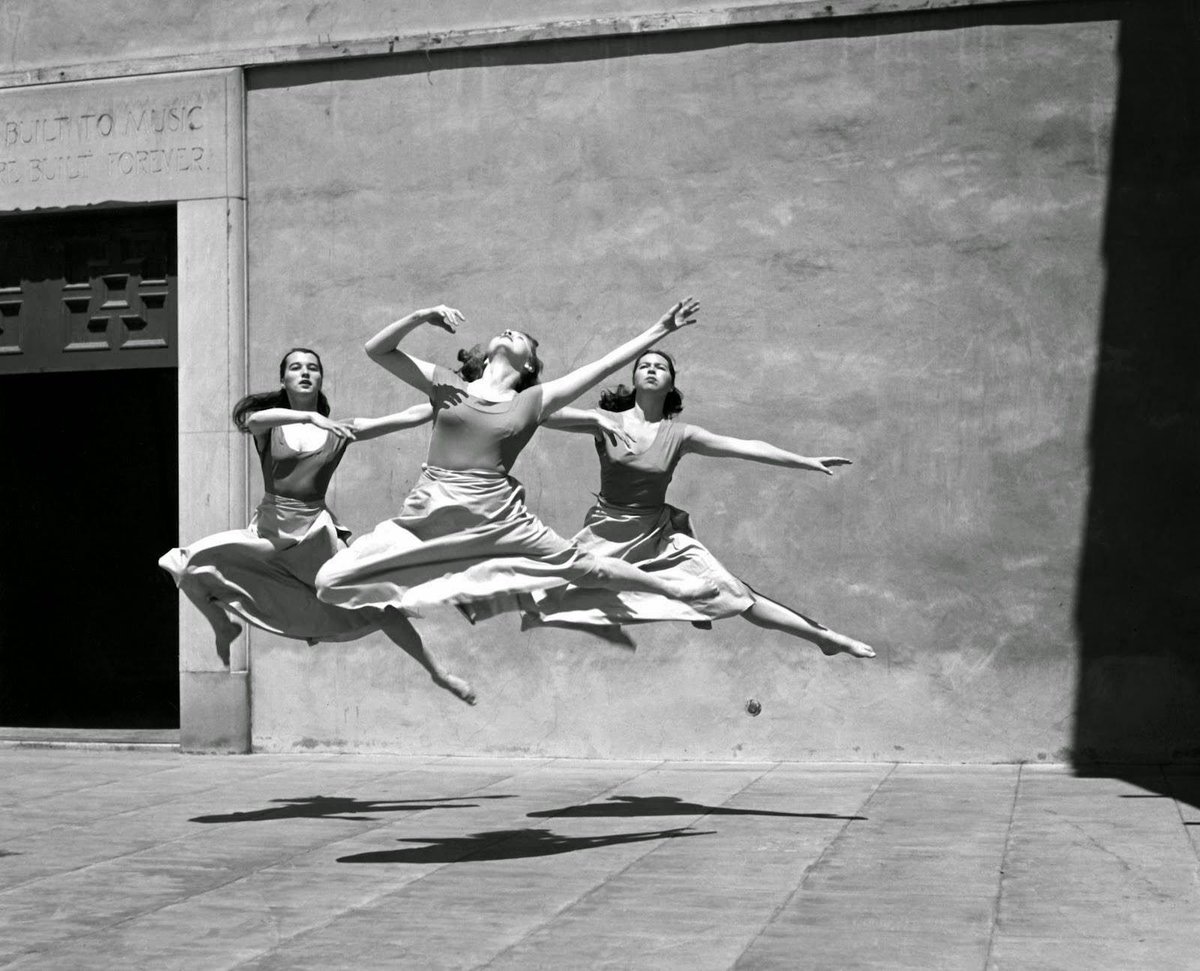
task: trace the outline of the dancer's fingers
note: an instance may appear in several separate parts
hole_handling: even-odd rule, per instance
[[[434,323],[446,330],[451,334],[455,333],[459,322],[466,321],[461,313],[453,308],[444,305],[440,305],[434,309],[437,316],[434,319]]]

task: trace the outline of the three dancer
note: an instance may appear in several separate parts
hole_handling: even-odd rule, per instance
[[[682,407],[671,356],[650,348],[665,336],[694,322],[699,305],[691,299],[677,304],[652,327],[598,360],[542,385],[536,339],[510,329],[491,340],[485,353],[460,351],[460,375],[400,351],[399,342],[415,328],[428,323],[454,333],[465,317],[445,305],[415,312],[385,327],[366,344],[372,359],[429,396],[430,402],[381,419],[332,420],[321,386],[325,374],[316,352],[295,347],[280,362],[280,391],[244,398],[235,409],[235,425],[255,436],[266,492],[248,529],[221,533],[164,555],[160,562],[212,625],[223,661],[241,628],[229,614],[283,636],[315,641],[347,641],[380,629],[427,670],[435,682],[472,705],[476,698],[469,684],[444,669],[406,618],[433,604],[455,604],[487,614],[521,603],[528,623],[591,628],[664,620],[689,620],[698,626],[731,615],[811,641],[825,653],[872,657],[874,650],[760,594],[729,573],[694,536],[686,513],[665,503],[667,486],[683,453],[732,457],[827,473],[848,461],[837,457],[810,459],[761,442],[723,437],[673,419]],[[427,464],[399,514],[348,548],[346,531],[324,503],[329,482],[349,443],[421,424],[433,417],[434,427]],[[601,466],[601,493],[582,530],[569,542],[547,528],[524,506],[524,489],[508,472],[540,424],[593,434]],[[600,405],[610,416],[561,408],[628,362],[634,361],[633,387],[603,394]]]
[[[835,631],[755,591],[724,568],[694,534],[688,513],[666,503],[666,493],[679,460],[686,454],[735,458],[830,475],[833,468],[851,463],[843,457],[806,457],[760,441],[727,437],[675,419],[682,410],[682,395],[676,387],[676,365],[669,355],[657,349],[643,352],[634,362],[631,387],[622,386],[601,395],[600,407],[615,414],[633,448],[614,442],[612,436],[595,435],[601,479],[598,501],[587,513],[584,527],[571,542],[596,555],[618,557],[660,578],[704,578],[720,590],[716,597],[671,599],[639,591],[603,591],[572,585],[534,594],[532,611],[525,602],[525,625],[597,627],[667,620],[688,620],[705,627],[714,619],[739,615],[758,627],[779,631],[814,643],[827,655],[844,653],[861,658],[875,657],[874,650],[862,642]],[[564,430],[591,431],[578,422],[552,422]]]
[[[316,351],[295,347],[285,354],[279,366],[279,390],[248,395],[235,406],[233,420],[238,429],[252,435],[260,460],[265,493],[247,528],[219,533],[165,554],[158,561],[213,627],[218,655],[228,665],[231,645],[242,629],[230,615],[282,636],[310,641],[348,641],[379,629],[427,670],[434,682],[469,704],[476,703],[471,685],[452,674],[427,651],[415,629],[399,611],[383,609],[349,611],[317,600],[314,582],[319,568],[346,544],[350,534],[327,507],[325,497],[331,479],[349,444],[420,424],[429,419],[424,405],[381,418],[338,421],[329,418],[330,406],[322,390],[324,370]]]

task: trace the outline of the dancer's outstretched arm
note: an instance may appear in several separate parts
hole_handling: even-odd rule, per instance
[[[642,334],[620,346],[597,360],[542,385],[542,420],[569,403],[612,373],[632,361],[641,353],[669,334],[693,323],[700,304],[690,297],[678,303]]]
[[[246,429],[256,437],[277,426],[298,423],[308,423],[331,432],[340,437],[355,440],[356,435],[351,423],[332,419],[319,413],[279,407],[259,410],[246,417]]]
[[[850,460],[840,457],[806,457],[758,440],[748,440],[714,434],[696,426],[688,425],[686,429],[683,451],[713,457],[724,457],[739,458],[779,466],[820,472],[831,476],[833,467],[852,464]]]
[[[552,429],[591,435],[598,440],[602,435],[607,437],[614,446],[623,445],[628,448],[633,448],[634,440],[625,430],[622,424],[610,415],[598,410],[589,410],[566,407],[552,414],[542,422],[544,426]]]
[[[423,324],[432,324],[452,333],[465,321],[464,315],[459,311],[444,305],[415,311],[385,327],[366,342],[365,351],[370,358],[425,395],[431,390],[435,365],[410,355],[398,349],[399,342],[413,330]]]
[[[349,423],[358,441],[365,441],[398,431],[419,426],[432,420],[433,412],[432,403],[426,402],[411,407],[401,412],[375,418],[354,418]]]

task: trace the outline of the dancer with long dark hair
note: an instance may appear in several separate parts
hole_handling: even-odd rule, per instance
[[[753,590],[729,572],[695,536],[687,513],[666,503],[666,492],[678,463],[685,454],[735,458],[830,475],[833,468],[851,463],[842,457],[806,457],[760,441],[727,437],[675,419],[683,408],[672,357],[655,348],[642,353],[634,362],[631,385],[602,393],[599,406],[619,419],[632,448],[596,433],[581,422],[561,421],[555,427],[593,433],[600,465],[601,485],[598,501],[587,513],[584,528],[571,539],[581,548],[599,555],[619,558],[661,578],[701,577],[718,586],[719,595],[684,602],[640,591],[596,590],[573,584],[522,598],[526,626],[548,625],[586,628],[667,620],[685,620],[704,627],[715,619],[739,615],[758,627],[779,631],[810,641],[828,655],[843,653],[864,659],[875,656],[873,649]]]
[[[434,412],[434,428],[423,473],[397,515],[331,558],[317,574],[317,595],[326,602],[350,608],[395,606],[412,615],[436,604],[464,605],[504,598],[574,582],[586,586],[651,591],[667,597],[701,600],[717,591],[707,579],[688,577],[659,578],[619,560],[586,553],[547,528],[525,507],[523,486],[508,474],[518,456],[545,419],[667,335],[694,322],[699,303],[690,299],[677,304],[650,328],[598,360],[543,384],[538,381],[542,366],[536,340],[522,332],[508,329],[489,341],[478,378],[471,380],[399,350],[400,341],[417,327],[429,324],[453,333],[466,319],[455,309],[443,306],[418,310],[386,326],[366,343],[367,355],[402,380],[429,396]],[[469,364],[470,353],[459,357]]]
[[[317,600],[314,580],[321,565],[345,546],[350,535],[328,508],[324,499],[331,479],[349,444],[418,425],[428,420],[428,407],[421,405],[381,418],[330,419],[330,406],[322,390],[324,370],[318,354],[307,348],[293,348],[285,354],[279,366],[280,389],[248,395],[236,404],[233,415],[235,427],[252,435],[260,460],[265,493],[246,529],[222,532],[168,552],[158,561],[213,627],[218,655],[228,666],[230,646],[242,629],[235,617],[267,631],[312,643],[349,641],[379,629],[427,670],[435,683],[472,705],[476,701],[468,682],[449,673],[427,650],[410,622],[397,610],[350,611]]]

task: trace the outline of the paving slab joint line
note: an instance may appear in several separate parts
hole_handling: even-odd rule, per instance
[[[77,741],[59,740],[41,740],[0,738],[0,749],[52,749],[78,751],[130,751],[179,752],[179,743],[158,742]]]
[[[662,849],[665,843],[660,842],[638,856],[616,872],[611,874],[600,883],[565,904],[513,942],[491,956],[481,964],[475,965],[472,971],[483,971],[504,955],[509,953],[547,926],[564,913],[600,890],[658,850]],[[777,769],[781,763],[775,763],[748,782],[737,791],[723,801],[724,806]],[[711,810],[694,817],[694,821],[683,829],[691,828],[695,821],[700,820],[711,814]],[[593,799],[598,798],[618,787],[614,786],[599,793]],[[666,760],[659,765],[666,765]]]
[[[801,891],[809,874],[823,861],[832,849],[843,837],[854,819],[847,819],[843,825],[811,864],[805,868],[796,886],[775,909],[743,949],[731,966],[736,968],[755,944]],[[860,816],[864,813],[870,803],[895,772],[901,763],[891,763],[889,770],[875,786],[860,805],[853,815]]]
[[[1001,858],[997,883],[997,888],[983,967],[985,971],[992,966],[992,955],[1001,912],[1007,861],[1009,855],[1016,809],[1018,804],[1022,779],[1023,766],[1019,765],[1015,783],[1009,818]]]

